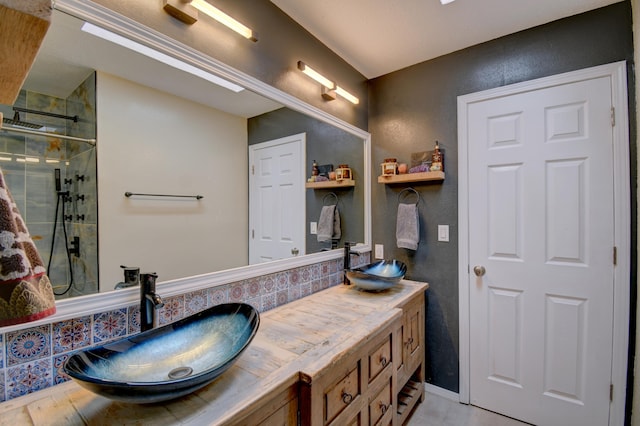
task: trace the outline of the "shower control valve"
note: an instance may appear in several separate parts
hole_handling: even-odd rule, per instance
[[[68,250],[70,254],[74,255],[77,257],[81,256],[80,255],[80,246],[79,237],[75,236],[71,242],[70,241],[71,246]]]

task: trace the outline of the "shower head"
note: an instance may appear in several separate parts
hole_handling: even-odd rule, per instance
[[[10,124],[10,125],[24,128],[36,129],[40,129],[43,127],[42,125],[29,122],[20,120],[20,116],[19,111],[15,111],[13,119],[5,117],[2,119],[3,123]]]

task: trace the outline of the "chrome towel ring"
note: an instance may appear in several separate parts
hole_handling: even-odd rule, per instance
[[[411,187],[409,187],[402,190],[398,193],[398,203],[400,203],[401,197],[405,192],[412,192],[415,194],[416,198],[415,204],[417,205],[420,200],[420,196],[418,192],[413,188]]]

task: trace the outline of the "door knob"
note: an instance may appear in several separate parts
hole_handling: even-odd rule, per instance
[[[291,253],[293,256],[297,256],[299,253],[299,249],[295,248],[293,248],[292,250],[291,248]]]
[[[486,271],[487,270],[483,267],[485,266],[476,265],[478,266],[474,266],[473,270],[476,276],[480,277],[481,276],[485,275]]]

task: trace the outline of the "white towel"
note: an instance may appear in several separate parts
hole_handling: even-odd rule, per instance
[[[336,205],[329,205],[322,208],[318,222],[317,233],[317,238],[318,242],[323,242],[335,239],[341,239],[341,231],[339,211]]]
[[[417,249],[420,237],[419,234],[419,227],[418,210],[416,204],[410,204],[400,203],[398,209],[396,230],[397,246],[399,248],[405,248],[413,250]]]

